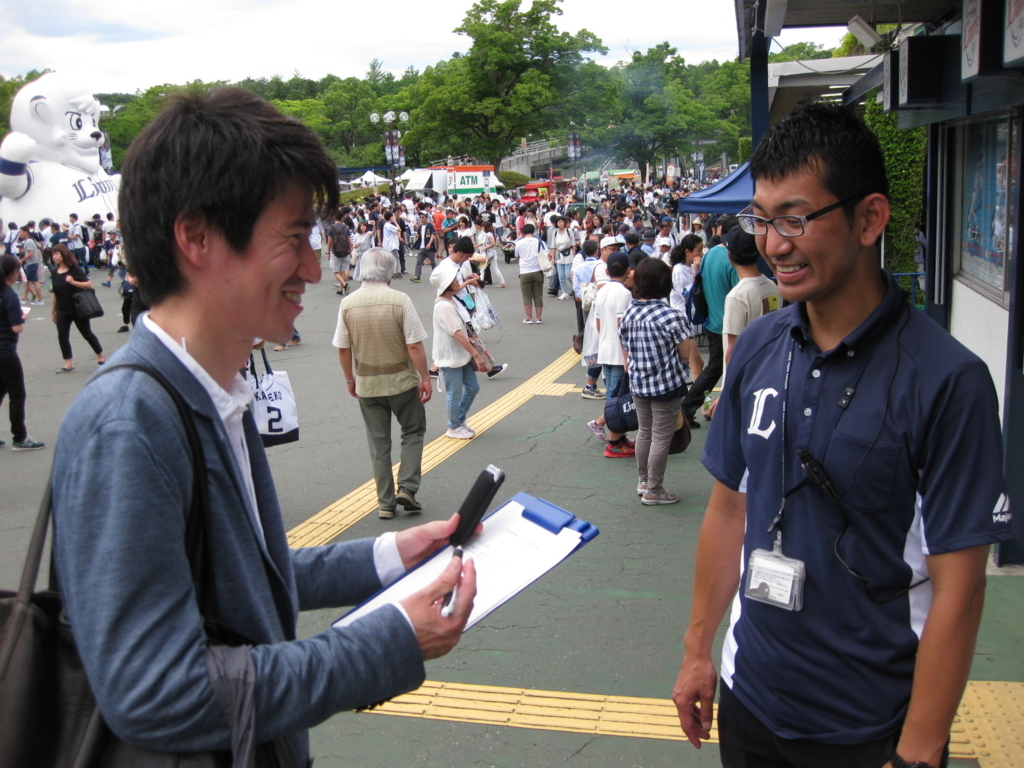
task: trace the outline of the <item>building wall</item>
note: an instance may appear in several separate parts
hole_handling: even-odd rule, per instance
[[[952,283],[950,330],[952,335],[982,359],[988,366],[999,398],[1000,414],[1002,419],[1006,368],[1006,357],[1009,315],[1009,311],[977,292],[961,281],[954,279]]]

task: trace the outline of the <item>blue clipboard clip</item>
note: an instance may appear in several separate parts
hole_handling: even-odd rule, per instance
[[[582,542],[575,548],[578,549],[598,536],[600,532],[598,528],[589,522],[579,519],[573,514],[543,499],[538,498],[521,491],[509,500],[523,506],[523,517],[552,533],[556,534],[566,527],[580,534]]]

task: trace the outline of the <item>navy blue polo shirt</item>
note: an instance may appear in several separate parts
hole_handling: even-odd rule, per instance
[[[1002,451],[996,394],[986,365],[919,310],[910,306],[892,276],[883,272],[887,287],[884,299],[868,319],[833,350],[823,354],[808,333],[804,306],[797,304],[756,319],[735,342],[727,381],[701,457],[711,474],[729,488],[746,493],[747,512],[741,584],[723,651],[721,676],[744,704],[779,737],[812,739],[823,743],[852,744],[884,737],[900,727],[909,701],[917,646],[931,602],[930,582],[887,602],[880,602],[928,575],[925,557],[1012,539],[1002,471]],[[788,494],[782,528],[782,553],[806,563],[803,610],[794,612],[743,598],[749,555],[756,548],[771,550],[775,535],[766,532],[779,511],[784,489]],[[797,450],[806,449],[823,464],[839,496],[850,525],[838,547],[845,561],[869,580],[868,590],[840,563],[832,548],[844,525],[842,512],[817,488],[805,481]],[[855,390],[846,409],[838,406],[847,386]]]

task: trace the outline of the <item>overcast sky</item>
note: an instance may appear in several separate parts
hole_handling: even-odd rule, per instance
[[[81,83],[96,92],[133,92],[162,84],[281,76],[287,80],[295,72],[314,80],[329,74],[363,77],[370,59],[380,58],[386,70],[399,74],[410,65],[419,70],[470,46],[469,38],[452,33],[472,4],[472,0],[361,2],[326,2],[322,0],[179,0],[173,3],[153,3],[136,0],[0,0],[0,73],[8,77],[43,68],[78,74]],[[736,23],[732,0],[684,0],[674,3],[621,3],[565,0],[556,26],[572,33],[584,27],[598,36],[610,50],[600,61],[609,65],[667,39],[689,63],[713,59],[726,60],[737,57]],[[833,28],[787,31],[779,41],[782,45],[805,40],[836,46],[844,29]]]

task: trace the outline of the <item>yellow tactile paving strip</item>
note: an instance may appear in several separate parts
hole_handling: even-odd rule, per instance
[[[348,528],[378,508],[374,481],[370,480],[288,532],[288,540],[291,547],[317,546],[331,542]],[[479,436],[535,396],[561,396],[580,389],[574,384],[560,384],[555,382],[574,366],[578,366],[580,357],[571,349],[528,380],[471,417],[469,423]],[[428,472],[460,450],[471,444],[474,440],[459,440],[442,436],[423,446],[422,473]],[[398,463],[393,468],[397,479]]]
[[[395,698],[371,712],[383,714],[579,733],[679,740],[684,739],[674,705],[668,700],[609,696],[426,681],[418,690]],[[712,730],[712,740],[717,742],[717,731]]]
[[[676,740],[684,740],[674,704],[669,700],[610,696],[427,681],[418,690],[398,697],[371,711],[380,714],[578,733]],[[971,681],[968,685],[951,732],[950,753],[953,758],[977,759],[982,768],[1024,768],[1024,683]],[[710,743],[718,743],[717,730],[712,728]]]

